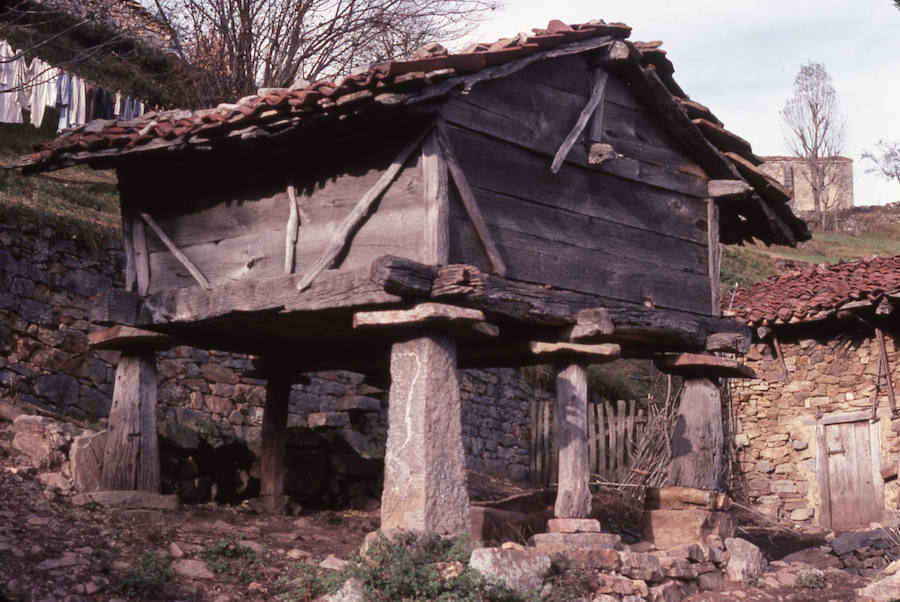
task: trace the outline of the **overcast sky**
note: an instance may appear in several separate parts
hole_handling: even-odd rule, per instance
[[[675,79],[693,99],[710,107],[727,128],[748,140],[757,155],[789,154],[778,112],[791,94],[794,79],[802,63],[813,61],[823,63],[831,76],[847,121],[847,140],[844,155],[854,159],[855,201],[857,205],[900,201],[900,183],[891,183],[865,172],[866,163],[859,158],[864,149],[871,149],[879,138],[900,140],[900,13],[891,0],[717,0],[598,0],[506,0],[506,9],[498,12],[473,35],[473,40],[490,41],[546,25],[551,18],[577,24],[600,18],[608,22],[624,22],[633,28],[630,40],[661,40],[675,67]]]

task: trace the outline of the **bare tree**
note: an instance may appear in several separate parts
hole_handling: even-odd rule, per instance
[[[794,155],[804,160],[807,169],[805,175],[810,185],[817,220],[825,227],[826,216],[837,208],[839,201],[838,195],[829,195],[829,189],[835,182],[838,167],[833,159],[839,156],[843,149],[845,133],[845,120],[838,107],[838,98],[830,77],[823,64],[811,62],[802,66],[794,81],[793,94],[786,102],[780,114],[787,129],[786,139]]]
[[[260,87],[288,87],[297,79],[313,80],[347,73],[355,65],[393,58],[407,54],[427,41],[458,39],[497,6],[497,0],[142,0],[147,4],[152,2],[158,18],[165,22],[171,33],[174,49],[194,70],[195,104],[210,104],[254,93]]]
[[[868,159],[874,164],[867,167],[865,172],[879,175],[889,180],[895,180],[900,184],[900,141],[888,141],[881,138],[876,144],[876,148],[875,152],[865,151],[861,155],[863,159]]]

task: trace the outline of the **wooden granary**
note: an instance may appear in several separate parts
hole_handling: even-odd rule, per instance
[[[93,337],[101,345],[124,349],[111,421],[117,454],[143,440],[143,457],[153,453],[151,437],[123,439],[122,428],[147,432],[152,415],[153,347],[166,335],[196,346],[240,351],[257,355],[270,385],[264,423],[263,493],[278,501],[287,395],[291,382],[304,371],[344,368],[392,377],[383,525],[459,532],[466,511],[455,367],[522,365],[554,359],[562,363],[560,403],[575,404],[571,447],[561,442],[562,453],[581,457],[577,407],[584,397],[584,364],[621,357],[662,357],[672,353],[745,352],[751,339],[747,327],[719,316],[718,244],[748,240],[792,244],[810,235],[787,207],[788,193],[755,167],[761,163],[745,140],[727,131],[707,108],[689,99],[672,78],[673,67],[657,45],[626,42],[629,27],[600,21],[571,27],[554,21],[546,29],[450,55],[435,45],[409,59],[378,64],[338,82],[319,82],[296,89],[273,89],[211,110],[149,113],[136,122],[93,122],[41,148],[21,165],[27,171],[53,170],[81,162],[118,171],[127,262],[126,289],[110,293],[96,309],[96,322],[115,326]],[[572,459],[573,481],[561,471],[559,515],[582,516],[588,474]],[[113,487],[153,487],[153,469],[122,461]],[[710,370],[730,370],[713,360]]]

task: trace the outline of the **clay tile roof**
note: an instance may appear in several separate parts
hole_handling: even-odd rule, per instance
[[[839,309],[850,306],[877,305],[885,296],[900,297],[900,255],[890,257],[874,257],[835,264],[824,264],[787,272],[767,279],[748,289],[739,289],[732,300],[725,294],[723,301],[725,313],[743,321],[753,327],[764,326],[773,326],[818,320],[832,317]]]
[[[230,143],[269,137],[310,125],[321,120],[360,113],[379,107],[397,107],[438,99],[457,89],[473,86],[476,80],[502,77],[512,71],[503,65],[521,60],[520,68],[529,61],[561,55],[595,51],[615,44],[624,45],[627,57],[620,67],[627,76],[645,81],[643,100],[666,116],[675,136],[706,170],[711,179],[744,179],[755,189],[754,195],[720,205],[721,241],[732,244],[756,238],[768,244],[791,244],[811,238],[805,224],[793,214],[787,204],[791,197],[773,178],[757,168],[763,162],[743,139],[725,129],[708,108],[690,99],[673,78],[674,68],[659,42],[628,42],[629,26],[600,20],[570,25],[554,19],[547,26],[490,43],[474,44],[458,53],[449,53],[438,44],[426,45],[407,59],[369,65],[338,81],[301,82],[290,89],[260,89],[257,94],[210,109],[194,111],[178,110],[148,113],[132,121],[96,121],[67,132],[52,142],[37,146],[34,153],[14,166],[29,172],[54,170],[81,163],[107,168],[133,154],[169,151],[212,151]]]

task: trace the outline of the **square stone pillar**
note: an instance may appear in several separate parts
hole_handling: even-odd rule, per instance
[[[554,515],[558,518],[586,518],[590,515],[591,505],[588,435],[587,408],[587,375],[584,366],[578,363],[572,363],[559,372],[557,379],[557,434],[559,454],[558,459],[558,486],[557,497],[554,508]]]
[[[394,344],[391,353],[391,384],[389,402],[389,418],[380,527],[383,531],[402,530],[458,535],[470,532],[470,513],[466,483],[464,451],[461,432],[461,402],[456,371],[456,346],[452,339],[442,334],[431,333]]]

